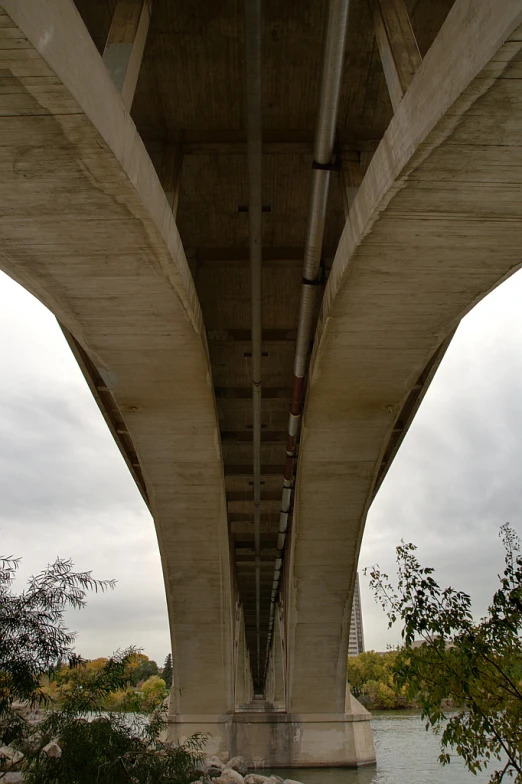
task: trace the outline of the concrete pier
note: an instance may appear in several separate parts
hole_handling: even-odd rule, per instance
[[[375,752],[368,711],[351,696],[349,704],[350,713],[335,715],[324,714],[310,715],[289,714],[280,710],[275,710],[272,704],[259,700],[243,706],[231,716],[192,716],[178,717],[171,715],[169,723],[169,739],[182,743],[195,732],[204,732],[210,734],[205,749],[207,755],[224,753],[243,757],[250,767],[258,769],[274,767],[356,767],[375,763]]]

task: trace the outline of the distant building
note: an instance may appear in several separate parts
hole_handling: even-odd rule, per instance
[[[356,656],[360,653],[364,652],[364,641],[362,615],[359,580],[359,576],[357,572],[355,583],[351,617],[348,656]]]

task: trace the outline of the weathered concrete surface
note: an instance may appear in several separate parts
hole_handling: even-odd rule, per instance
[[[283,713],[238,713],[234,715],[231,734],[231,753],[241,754],[251,766],[258,768],[273,766],[288,767],[356,767],[375,763],[375,752],[370,722],[370,714],[352,697],[348,701],[348,713],[339,715],[329,714],[308,714],[304,715]]]
[[[522,223],[522,32],[522,7],[519,0],[457,0],[436,40],[416,74],[371,163],[343,233],[325,295],[314,350],[300,452],[291,560],[286,590],[288,654],[287,711],[303,713],[344,711],[347,643],[352,590],[365,519],[381,459],[407,396],[434,352],[472,306],[521,265]]]
[[[175,689],[173,713],[225,714],[233,710],[233,650],[231,580],[222,460],[205,338],[199,305],[174,220],[145,148],[71,0],[5,0],[0,3],[0,201],[2,205],[0,267],[46,304],[81,344],[111,390],[136,451],[145,480],[160,545],[171,623]]]
[[[375,763],[375,753],[369,712],[348,693],[346,714],[290,714],[283,711],[272,711],[270,704],[252,702],[249,709],[243,709],[228,717],[184,716],[169,725],[169,737],[177,742],[185,742],[193,733],[204,732],[210,735],[205,748],[205,754],[220,754],[239,755],[245,759],[249,767],[261,768],[274,767],[356,767]]]

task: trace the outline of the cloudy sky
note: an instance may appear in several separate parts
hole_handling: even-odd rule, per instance
[[[0,360],[3,371],[0,389],[0,555],[24,556],[18,584],[58,556],[71,557],[78,569],[92,569],[96,577],[118,579],[117,590],[107,595],[90,596],[87,609],[69,616],[70,625],[79,632],[77,648],[86,658],[104,655],[133,643],[161,663],[169,649],[165,599],[153,523],[128,472],[52,315],[14,282],[0,273]],[[499,526],[508,520],[522,532],[522,280],[520,273],[494,292],[463,321],[369,515],[360,566],[377,563],[392,573],[395,547],[402,538],[418,544],[420,560],[435,566],[441,581],[472,593],[477,614],[484,612],[502,566],[502,549],[498,536]],[[366,647],[382,650],[396,639],[368,591],[366,578],[361,577]]]

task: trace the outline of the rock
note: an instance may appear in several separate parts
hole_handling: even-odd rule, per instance
[[[42,748],[42,752],[47,756],[53,758],[58,758],[62,756],[62,751],[59,745],[55,742],[51,742]]]
[[[290,779],[286,779],[284,782],[284,784],[302,784],[302,782],[299,782],[295,780]]]
[[[23,758],[24,755],[20,752],[8,746],[0,746],[0,769],[8,770],[12,767]]]
[[[210,765],[207,769],[206,774],[206,776],[215,779],[221,776],[223,769],[218,767],[214,765]]]
[[[11,709],[20,717],[25,719],[30,725],[41,723],[45,717],[45,711],[44,711],[33,703],[23,702],[18,701],[11,704]]]
[[[225,766],[223,762],[216,756],[214,755],[206,760],[209,766],[217,767],[221,770],[223,770]]]
[[[242,775],[236,771],[231,768],[225,768],[222,772],[220,777],[215,779],[215,784],[244,784],[244,779]]]
[[[251,773],[246,775],[244,780],[246,784],[264,784],[268,781],[268,777],[263,775]]]
[[[3,784],[18,784],[25,781],[24,780],[23,774],[18,772],[12,773],[6,773],[4,777],[1,780]]]
[[[284,784],[284,780],[280,777],[276,775],[272,774],[267,780],[266,778],[265,784]]]
[[[225,765],[225,769],[232,769],[244,776],[248,773],[248,767],[244,759],[239,756],[235,756]]]

